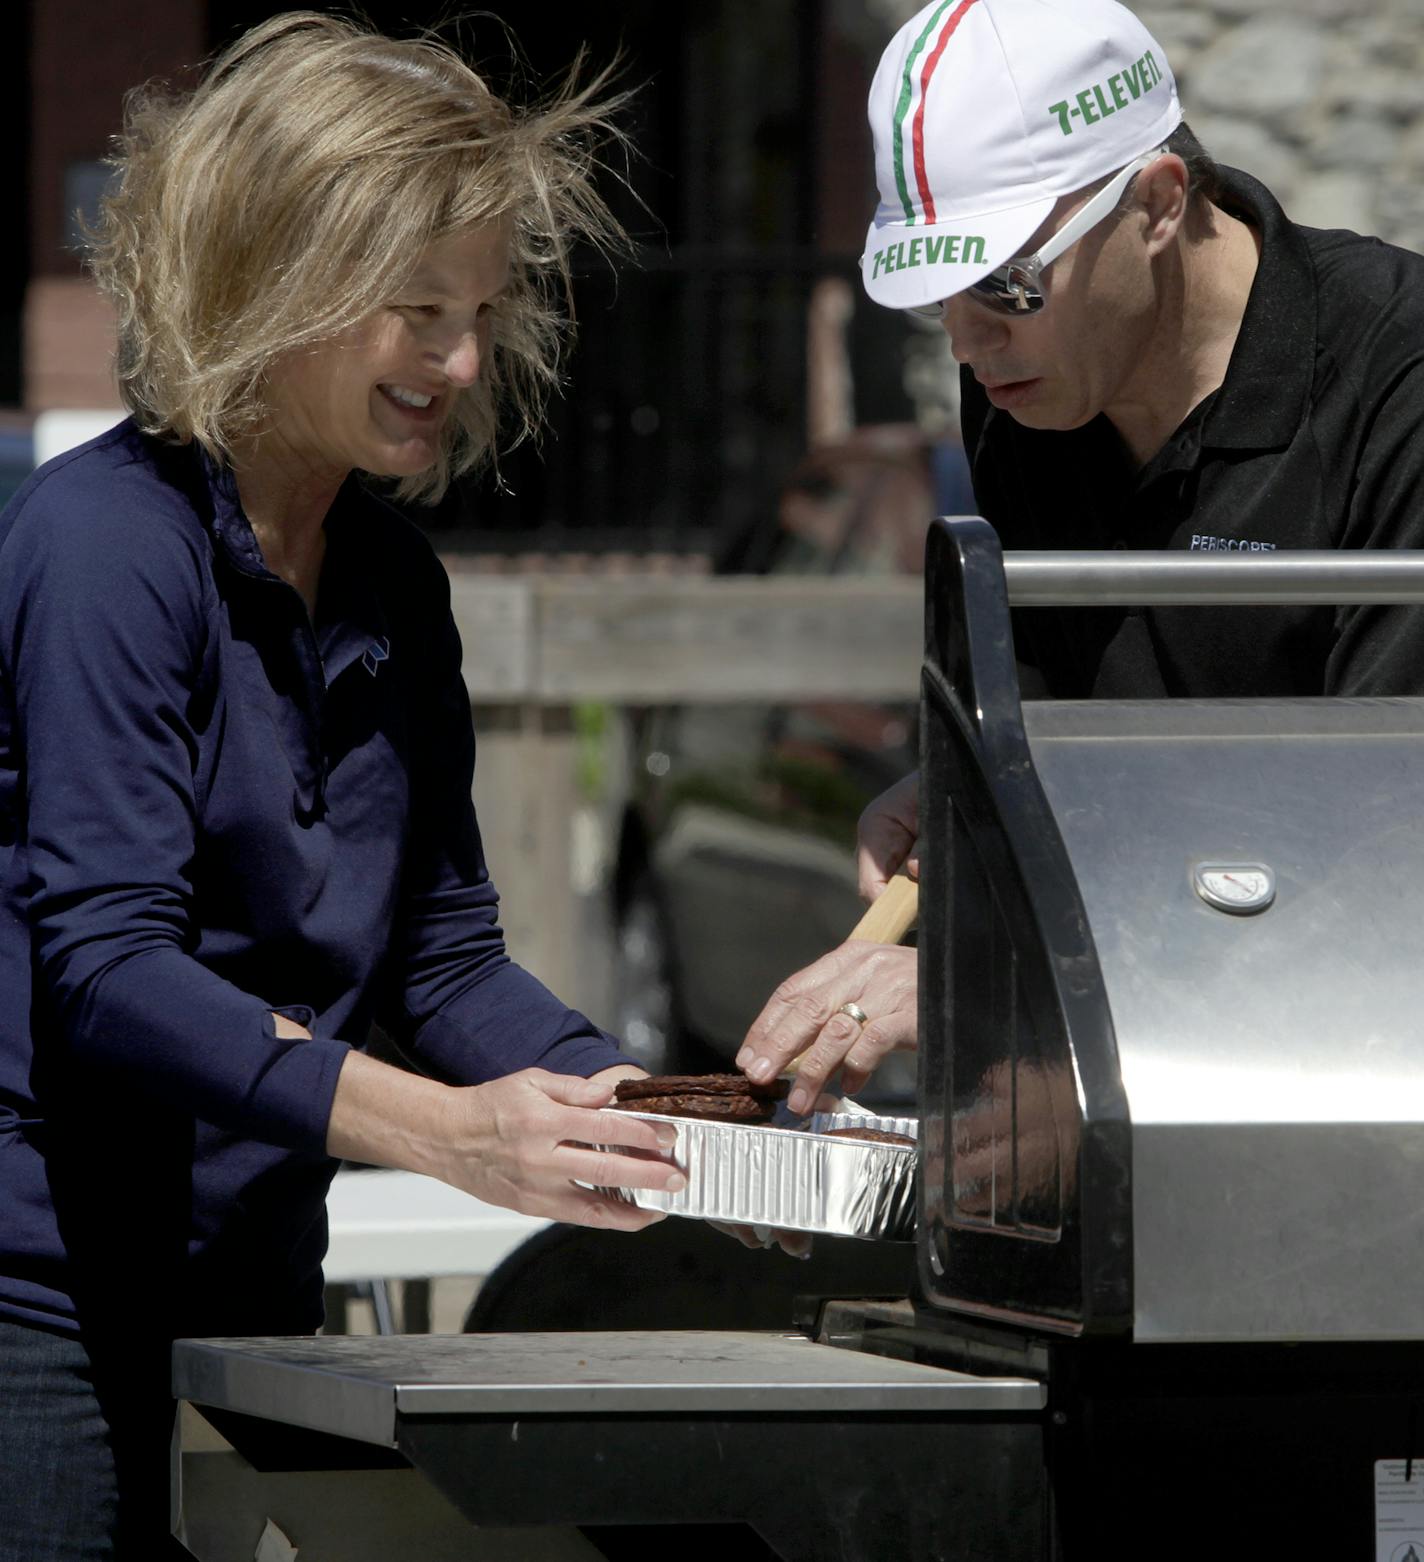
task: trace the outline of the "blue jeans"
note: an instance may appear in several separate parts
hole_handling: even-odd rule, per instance
[[[168,1458],[174,1408],[168,1393],[167,1343],[136,1340],[92,1353],[80,1336],[62,1334],[0,1317],[0,1562],[161,1562],[189,1556],[168,1534]]]

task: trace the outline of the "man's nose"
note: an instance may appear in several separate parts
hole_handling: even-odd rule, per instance
[[[970,362],[991,350],[1002,347],[1009,333],[1009,321],[971,298],[961,294],[946,300],[942,310],[943,325],[949,337],[952,356],[961,364]]]

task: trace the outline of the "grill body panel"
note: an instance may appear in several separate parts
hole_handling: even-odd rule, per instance
[[[1102,969],[1132,1123],[1134,1334],[1141,1341],[1424,1338],[1424,1202],[1411,1191],[1424,1186],[1424,953],[1416,933],[1418,888],[1424,877],[1424,702],[1412,700],[1042,704],[1024,710],[1034,763],[1070,856]],[[1204,863],[1270,870],[1275,898],[1262,910],[1242,914],[1214,907],[1195,887]]]
[[[929,1306],[1075,1335],[1129,1336],[1142,1343],[1410,1341],[1424,1335],[1424,968],[1417,902],[1424,879],[1424,699],[1019,702],[1002,560],[990,528],[974,521],[936,524],[929,547],[923,737],[922,1058],[923,1153],[920,1286]]]

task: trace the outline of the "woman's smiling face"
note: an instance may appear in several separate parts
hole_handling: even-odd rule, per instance
[[[273,366],[266,382],[270,440],[310,469],[340,478],[354,468],[382,476],[407,477],[424,471],[438,460],[442,432],[458,394],[478,381],[490,343],[490,311],[509,280],[509,234],[504,224],[495,223],[441,240],[427,247],[409,282],[391,302],[335,337]]]

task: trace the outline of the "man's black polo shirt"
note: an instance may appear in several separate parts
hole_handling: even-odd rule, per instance
[[[979,510],[997,529],[1005,549],[1202,549],[1265,553],[1274,549],[1424,548],[1424,257],[1354,234],[1292,225],[1268,191],[1249,176],[1225,169],[1225,206],[1262,233],[1261,259],[1224,384],[1194,410],[1152,460],[1139,471],[1105,416],[1071,432],[1031,431],[991,406],[967,370],[963,377],[963,428]],[[1020,660],[1040,671],[1048,693],[1060,698],[1424,693],[1424,609],[1359,606],[1017,610],[1014,627]]]

